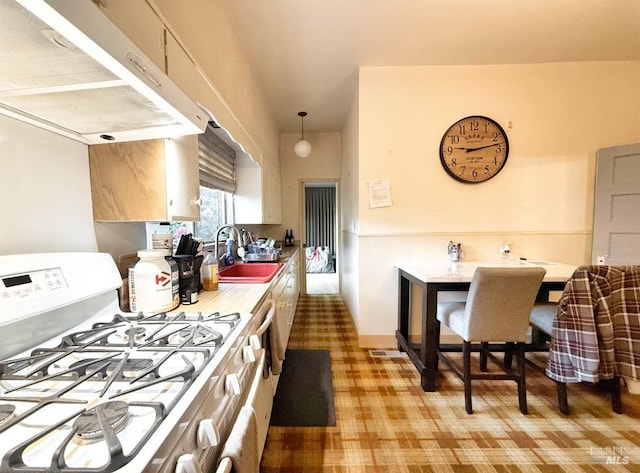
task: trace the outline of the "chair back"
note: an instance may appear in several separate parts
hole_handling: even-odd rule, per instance
[[[538,267],[508,268],[496,267],[478,267],[473,276],[468,295],[465,311],[465,318],[466,340],[485,341],[499,341],[522,342],[526,341],[528,331],[530,314],[546,270]]]

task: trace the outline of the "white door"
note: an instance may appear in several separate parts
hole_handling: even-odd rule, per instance
[[[632,144],[602,149],[598,151],[597,158],[592,255],[592,264],[624,265],[629,264],[640,264],[640,143]]]

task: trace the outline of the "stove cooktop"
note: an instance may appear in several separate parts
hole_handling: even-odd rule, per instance
[[[197,379],[210,377],[224,357],[224,347],[233,342],[236,328],[247,323],[239,314],[208,314],[179,312],[172,314],[137,315],[117,313],[109,320],[98,320],[69,331],[47,344],[0,363],[0,472],[35,471],[85,471],[108,472],[117,470],[137,455],[152,435],[196,382],[202,387],[206,381]]]

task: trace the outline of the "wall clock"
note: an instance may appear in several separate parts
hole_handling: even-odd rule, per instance
[[[469,116],[459,120],[449,127],[442,137],[439,151],[441,163],[448,174],[456,180],[466,183],[479,183],[489,180],[501,171],[507,160],[509,149],[508,139],[504,130],[496,121],[484,116]]]

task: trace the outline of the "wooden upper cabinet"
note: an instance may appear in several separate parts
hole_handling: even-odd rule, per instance
[[[167,25],[146,0],[103,0],[95,2],[112,22],[194,102],[200,104],[215,114],[218,121],[231,127],[228,132],[235,134],[235,139],[252,147],[252,141],[243,125],[239,123],[218,92],[213,88],[174,35],[171,25]],[[262,169],[258,165],[237,169],[238,189],[236,193],[236,223],[279,224],[282,219],[281,177],[278,170],[273,165],[262,160]],[[174,210],[145,208],[152,205],[147,201],[143,208],[130,209],[131,204],[123,204],[125,199],[118,201],[103,190],[97,200],[94,194],[94,219],[105,221],[148,221],[169,220],[164,215],[188,215],[187,220],[198,220],[187,204],[177,209],[174,203]],[[93,155],[99,154],[96,146],[112,146],[114,151],[107,152],[123,155],[116,159],[124,161],[131,154],[137,154],[136,162],[156,160],[162,162],[157,151],[133,151],[143,145],[123,145],[120,150],[114,144],[96,145]],[[149,165],[133,165],[129,163],[124,166],[132,166],[139,178],[121,177],[133,186],[141,179],[144,183],[146,175],[151,173]],[[154,184],[153,188],[144,191],[156,205],[163,199],[157,198],[161,188]],[[163,179],[149,177],[148,182],[158,182]],[[156,172],[161,173],[161,164],[157,164]],[[101,169],[102,174],[107,174],[108,169]],[[197,176],[197,158],[195,163]],[[114,186],[113,180],[109,185]]]
[[[157,66],[193,101],[197,101],[197,90],[201,79],[195,64],[167,26],[145,0],[109,0],[96,3],[100,8],[115,25]]]
[[[166,72],[165,61],[165,25],[145,0],[109,0],[95,2],[104,14],[162,71]]]
[[[195,64],[173,35],[167,29],[165,38],[166,64],[166,72],[169,78],[194,102],[198,102],[203,79]]]
[[[175,139],[161,139],[93,145],[89,147],[90,177],[94,220],[109,222],[144,221],[164,221],[179,220],[196,221],[200,219],[200,209],[198,163],[198,139],[196,134]]]

